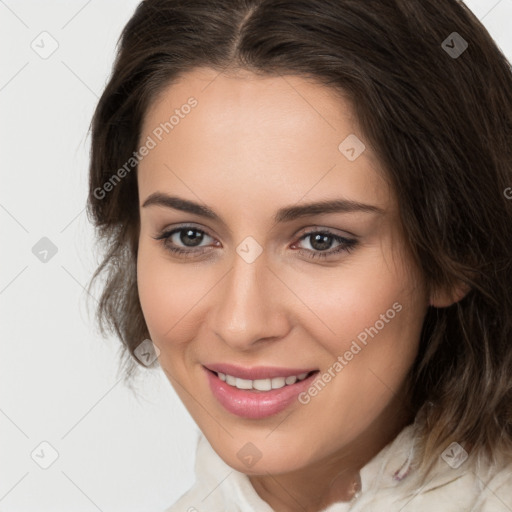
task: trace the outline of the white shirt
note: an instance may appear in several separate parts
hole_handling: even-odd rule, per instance
[[[412,487],[412,479],[408,473],[414,449],[414,425],[409,425],[390,443],[360,470],[362,489],[360,496],[351,503],[341,502],[330,505],[323,512],[512,512],[512,460],[505,468],[497,472],[488,467],[476,470],[477,464],[471,462],[471,456],[457,468],[451,467],[441,456],[435,465],[435,471],[425,485],[419,489]],[[227,465],[215,452],[205,437],[201,435],[198,441],[195,468],[196,480],[194,485],[172,506],[164,512],[275,512],[256,492],[247,475],[239,472]]]

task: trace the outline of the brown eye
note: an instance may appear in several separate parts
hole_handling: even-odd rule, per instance
[[[161,241],[165,249],[172,253],[173,253],[185,256],[196,256],[202,254],[208,249],[208,245],[201,245],[201,243],[209,238],[214,239],[203,230],[202,230],[192,226],[184,226],[163,232],[154,238],[157,240]]]
[[[308,257],[313,258],[325,258],[343,252],[349,252],[354,249],[358,242],[356,239],[350,239],[336,235],[327,231],[312,231],[303,235],[298,241],[309,240],[310,249],[298,248],[301,253],[306,252]],[[332,246],[334,242],[338,244],[333,250],[329,250]]]
[[[180,229],[179,231],[175,231],[174,234],[179,233],[178,240],[184,244],[185,246],[194,247],[200,244],[204,237],[204,232],[194,228],[188,228],[184,229]]]

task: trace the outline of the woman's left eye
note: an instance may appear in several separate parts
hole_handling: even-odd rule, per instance
[[[348,238],[336,235],[328,231],[310,231],[302,236],[298,241],[309,239],[309,245],[313,249],[299,249],[300,252],[308,252],[307,256],[313,259],[316,258],[325,258],[343,252],[349,252],[355,248],[358,242],[356,239]],[[329,250],[333,242],[339,243],[334,249]]]
[[[207,238],[214,239],[204,231],[195,227],[189,226],[185,226],[168,231],[165,231],[153,238],[162,242],[164,248],[172,253],[185,257],[190,257],[197,256],[204,253],[208,249],[209,245],[201,245]],[[344,251],[349,252],[354,249],[358,242],[356,239],[346,238],[332,233],[328,231],[311,231],[302,235],[297,243],[293,244],[294,248],[298,242],[309,239],[309,243],[310,249],[298,248],[299,252],[310,258],[326,258]],[[330,249],[334,241],[338,244],[334,249]]]

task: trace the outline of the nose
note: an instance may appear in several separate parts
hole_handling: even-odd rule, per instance
[[[210,312],[210,327],[216,335],[232,348],[238,351],[254,350],[263,341],[277,340],[285,336],[289,329],[289,321],[285,310],[286,298],[282,295],[286,292],[284,284],[275,276],[275,271],[270,268],[263,254],[251,263],[247,262],[236,253],[233,266],[218,285],[219,289],[214,299],[215,305]]]

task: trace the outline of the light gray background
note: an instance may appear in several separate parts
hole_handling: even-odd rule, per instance
[[[92,231],[85,214],[89,142],[88,129],[93,110],[110,73],[117,38],[139,0],[88,0],[77,1],[0,0],[0,124],[1,156],[0,221],[1,225],[0,298],[2,356],[0,360],[0,512],[133,512],[159,512],[171,504],[192,484],[195,442],[199,432],[160,369],[143,373],[137,380],[138,398],[123,385],[117,372],[118,344],[116,339],[104,340],[99,336],[87,312],[84,289],[97,263]],[[512,0],[467,0],[467,4],[482,21],[508,58],[512,60]],[[31,251],[42,237],[48,237],[59,251],[43,263]],[[44,470],[39,465],[51,461],[51,449],[40,443],[47,441],[59,455],[51,466]],[[52,55],[45,55],[58,43],[58,47]]]

